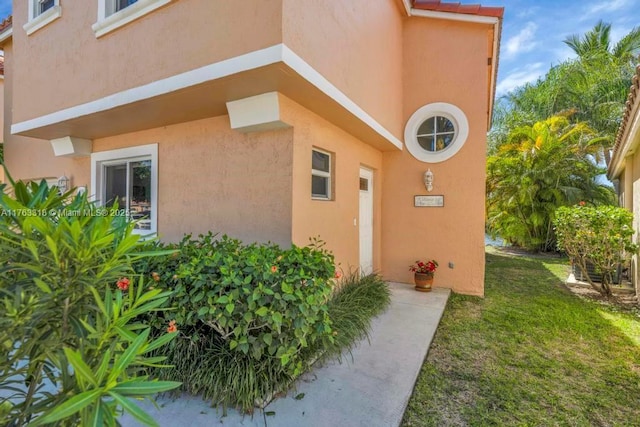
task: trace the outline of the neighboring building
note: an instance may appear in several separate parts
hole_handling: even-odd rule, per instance
[[[640,64],[636,68],[636,74],[633,78],[632,83],[616,139],[608,171],[608,178],[616,183],[619,201],[619,205],[633,212],[634,216],[633,225],[635,231],[634,242],[640,243],[639,233],[640,229],[640,156],[637,149],[640,145]],[[637,253],[632,259],[630,277],[636,289],[636,294],[639,294],[639,280],[638,258]]]
[[[23,179],[68,176],[74,186],[86,187],[102,204],[117,199],[137,217],[144,218],[140,232],[158,232],[163,240],[179,240],[184,233],[221,232],[249,241],[304,245],[315,235],[325,240],[343,269],[379,270],[387,280],[412,282],[408,265],[419,258],[436,258],[441,264],[435,284],[476,296],[484,293],[485,137],[491,121],[503,9],[423,0],[354,0],[349,2],[320,0],[140,0],[136,1],[90,0],[80,2],[28,0],[14,2],[13,25],[0,35],[6,59],[5,158],[12,176]],[[432,172],[432,191],[427,191],[423,175]],[[414,204],[444,204],[423,208]]]

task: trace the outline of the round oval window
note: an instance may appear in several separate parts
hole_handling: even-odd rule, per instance
[[[410,153],[419,160],[425,162],[436,163],[446,160],[454,155],[466,141],[468,134],[468,123],[465,115],[459,108],[451,104],[443,103],[433,103],[420,108],[410,118],[405,129],[405,143]]]

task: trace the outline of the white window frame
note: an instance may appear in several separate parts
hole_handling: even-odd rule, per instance
[[[149,144],[138,146],[113,150],[91,153],[91,194],[97,204],[100,206],[104,203],[104,194],[105,190],[103,184],[104,167],[110,165],[125,161],[142,160],[151,160],[151,209],[150,230],[144,230],[135,229],[133,233],[145,235],[157,234],[158,204],[158,144]]]
[[[60,5],[60,0],[54,0],[54,6],[42,13],[38,13],[38,6],[41,0],[28,0],[28,22],[23,25],[23,28],[28,35],[30,35],[62,16],[62,9]]]
[[[115,0],[98,0],[98,11],[97,22],[91,25],[97,39],[133,21],[138,19],[167,4],[175,0],[139,0],[135,3],[119,11],[115,12]]]
[[[439,102],[426,105],[418,109],[410,118],[405,127],[405,144],[409,152],[417,159],[426,163],[438,163],[447,160],[456,154],[463,146],[468,139],[469,131],[469,125],[466,116],[462,110],[453,104]],[[428,119],[438,116],[445,117],[453,123],[455,131],[455,135],[449,146],[444,149],[437,151],[431,151],[427,150],[420,145],[417,137],[420,126]]]
[[[318,196],[313,194],[313,189],[311,192],[311,196],[313,200],[332,200],[333,195],[332,189],[333,181],[332,177],[333,169],[333,154],[331,153],[314,147],[312,150],[312,158],[313,156],[313,152],[317,152],[329,156],[329,170],[328,172],[316,169],[313,168],[313,161],[312,164],[312,177],[315,176],[323,177],[328,179],[327,188],[327,196]]]

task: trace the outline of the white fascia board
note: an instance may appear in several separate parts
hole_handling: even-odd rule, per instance
[[[11,134],[17,134],[66,121],[75,119],[159,96],[207,82],[212,81],[235,74],[282,62],[291,68],[302,77],[340,105],[401,151],[403,146],[402,142],[323,76],[284,44],[278,44],[270,47],[248,53],[140,86],[113,94],[99,99],[11,125]]]
[[[499,20],[499,18],[493,17],[475,15],[449,12],[431,11],[417,9],[413,8],[411,11],[411,16],[450,20],[475,23],[495,25]]]
[[[0,43],[2,43],[12,37],[12,31],[13,29],[11,25],[10,27],[6,29],[2,32],[0,34]]]

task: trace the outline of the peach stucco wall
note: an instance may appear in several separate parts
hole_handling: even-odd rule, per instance
[[[383,185],[382,270],[387,279],[404,282],[413,281],[407,266],[416,259],[434,258],[441,263],[435,281],[436,285],[452,288],[458,292],[481,295],[484,287],[484,221],[485,163],[487,120],[486,102],[487,86],[487,27],[476,24],[457,23],[419,18],[413,18],[406,23],[404,34],[404,104],[403,113],[405,122],[421,106],[435,102],[448,102],[461,108],[469,121],[469,137],[464,146],[455,156],[441,163],[429,164],[417,160],[407,150],[397,153],[384,153],[383,169],[385,174]],[[426,194],[444,195],[444,208],[418,208],[413,206],[414,196]],[[422,178],[423,174],[429,167],[434,174],[434,190],[429,194],[425,189]],[[448,267],[448,262],[453,262],[453,270]]]
[[[401,138],[402,130],[402,16],[396,0],[351,0],[347,2],[321,0],[283,0],[283,42],[321,74],[397,137]]]
[[[87,158],[77,159],[54,157],[52,148],[49,141],[12,135],[9,126],[12,122],[12,118],[14,94],[13,88],[15,66],[13,62],[13,45],[9,40],[3,47],[5,54],[4,105],[4,123],[8,125],[3,128],[4,134],[4,146],[5,162],[11,175],[15,179],[37,179],[49,177],[59,177],[65,174],[71,179],[73,185],[83,185],[90,180],[90,166]]]
[[[374,191],[373,261],[375,270],[380,270],[381,222],[382,156],[381,152],[367,145],[292,101],[282,96],[280,97],[284,120],[293,125],[294,148],[293,153],[293,192],[292,240],[295,244],[303,246],[309,244],[309,238],[318,236],[327,243],[327,248],[333,252],[339,267],[346,272],[359,267],[359,227],[357,223],[359,216],[359,177],[361,164],[374,171],[373,185]],[[311,200],[311,164],[312,148],[318,148],[333,154],[334,166],[334,196],[332,201]]]
[[[186,233],[222,232],[247,242],[272,242],[287,246],[291,243],[291,224],[292,130],[288,129],[250,134],[244,134],[230,129],[228,116],[213,118],[96,140],[94,144],[94,152],[153,143],[158,143],[159,183],[158,229],[161,238],[166,241],[177,241]]]
[[[14,66],[21,72],[15,83],[14,121],[19,122],[99,98],[232,57],[280,43],[282,38],[281,22],[282,0],[215,1],[209,0],[178,0],[98,39],[91,28],[97,19],[97,1],[61,1],[62,16],[28,37],[22,27],[27,19],[27,1],[17,1],[13,1],[13,44],[20,53]]]

